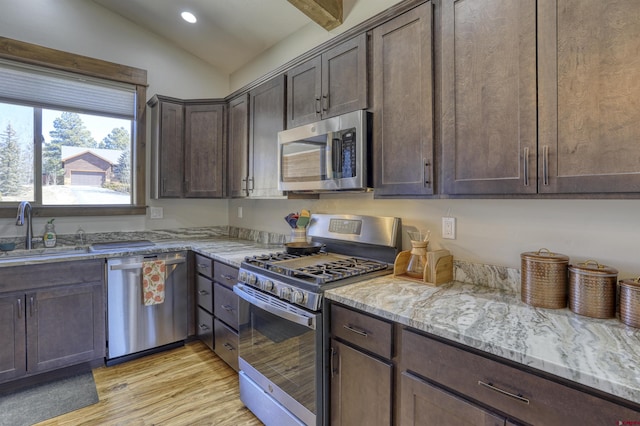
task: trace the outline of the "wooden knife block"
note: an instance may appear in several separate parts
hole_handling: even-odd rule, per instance
[[[448,250],[427,251],[427,262],[424,269],[423,278],[421,279],[408,276],[406,273],[409,261],[411,257],[411,250],[399,252],[395,260],[393,276],[398,278],[410,280],[423,283],[434,286],[453,281],[453,257]]]

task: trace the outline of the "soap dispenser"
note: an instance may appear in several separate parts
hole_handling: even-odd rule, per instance
[[[43,243],[46,248],[51,248],[55,247],[56,243],[56,239],[57,237],[55,231],[54,225],[53,223],[55,219],[50,219],[45,226],[45,232],[43,238]]]

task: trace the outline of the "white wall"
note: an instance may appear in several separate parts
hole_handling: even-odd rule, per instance
[[[0,15],[0,35],[6,37],[64,51],[145,69],[148,77],[147,99],[157,93],[178,98],[218,98],[226,96],[230,92],[228,76],[218,71],[198,58],[176,47],[160,37],[134,25],[129,21],[90,1],[84,0],[14,0],[2,2]],[[164,207],[164,219],[152,220],[144,216],[86,217],[57,218],[55,222],[58,234],[74,233],[80,225],[87,232],[130,231],[138,230],[227,224],[227,200],[150,200],[149,205]],[[0,219],[0,237],[24,235],[24,227],[15,227],[15,220]],[[43,233],[47,218],[35,218],[34,223],[34,233],[39,234]],[[147,139],[147,164],[150,158],[149,143]],[[147,187],[150,175],[147,171]]]
[[[311,49],[340,34],[373,16],[400,2],[402,0],[344,0],[343,24],[331,31],[327,31],[314,23],[310,23],[276,45],[269,49],[239,70],[230,75],[230,86],[232,92],[255,80],[268,72],[277,68]]]

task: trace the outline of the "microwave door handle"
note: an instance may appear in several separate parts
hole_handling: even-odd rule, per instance
[[[325,166],[325,180],[329,180],[333,179],[334,175],[333,153],[334,149],[333,144],[333,139],[327,137],[327,142],[325,148],[325,156],[324,160]]]
[[[342,140],[338,138],[334,138],[332,141],[332,150],[333,168],[335,173],[334,178],[341,178],[342,171],[343,149],[342,144]]]

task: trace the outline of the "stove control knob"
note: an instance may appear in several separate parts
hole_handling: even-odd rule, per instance
[[[247,283],[251,285],[255,285],[257,281],[257,279],[256,275],[252,274],[249,273],[247,277]]]
[[[239,272],[238,281],[242,282],[246,282],[247,276],[247,272],[245,271],[241,271]]]
[[[291,301],[294,303],[299,304],[303,303],[305,299],[305,295],[302,291],[296,290],[294,290],[291,297]]]
[[[262,283],[261,288],[265,291],[271,292],[274,287],[274,282],[268,279],[265,279]]]
[[[289,300],[291,292],[291,290],[287,287],[282,287],[280,290],[279,297],[285,300]]]

